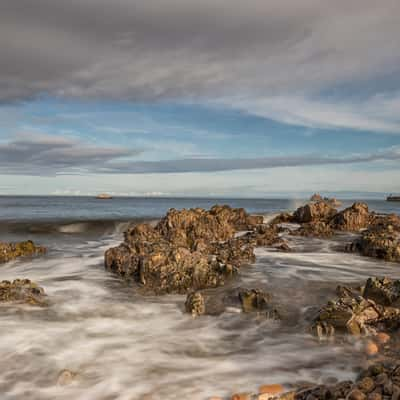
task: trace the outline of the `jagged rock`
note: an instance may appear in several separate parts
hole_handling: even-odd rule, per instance
[[[377,303],[386,306],[400,306],[399,302],[400,296],[400,280],[394,280],[386,278],[387,277],[381,278],[374,277],[368,279],[365,286],[363,293],[363,297],[373,300]]]
[[[206,311],[205,304],[204,296],[199,292],[192,292],[187,295],[187,300],[186,298],[185,306],[186,312],[190,313],[193,317],[196,317],[205,314]]]
[[[315,221],[303,224],[300,228],[291,232],[292,235],[296,235],[308,237],[318,237],[325,238],[333,236],[334,232],[330,225],[325,222],[321,221]]]
[[[235,237],[236,230],[255,228],[262,222],[263,217],[249,215],[242,209],[233,209],[228,206],[214,206],[211,210],[195,209],[178,211],[172,208],[160,221],[155,227],[145,224],[136,225],[125,233],[125,241],[120,245],[105,252],[105,267],[129,280],[135,281],[142,284],[145,289],[157,293],[186,293],[193,290],[216,287],[224,284],[227,279],[233,276],[242,264],[255,262],[254,243],[257,239],[257,234],[253,237],[245,235],[241,237]],[[267,232],[260,230],[259,236],[267,236]]]
[[[251,243],[255,246],[259,247],[266,246],[271,246],[283,242],[279,235],[279,231],[276,225],[258,225],[253,231],[246,234],[243,238]]]
[[[290,223],[295,222],[293,214],[288,212],[283,212],[278,215],[270,221],[269,225],[273,226],[285,223]]]
[[[365,203],[354,203],[352,206],[338,213],[334,216],[330,222],[333,229],[343,231],[355,231],[355,232],[368,227],[371,222],[372,216],[369,212],[368,205]]]
[[[310,201],[316,202],[318,201],[322,201],[323,199],[323,197],[318,193],[316,193],[312,195],[310,199]]]
[[[318,221],[327,222],[331,220],[333,216],[337,213],[337,210],[328,203],[324,201],[319,201],[317,202],[309,203],[304,206],[298,208],[295,212],[293,216],[294,221],[300,223],[306,223]]]
[[[0,282],[0,302],[26,303],[26,304],[43,306],[47,305],[46,296],[43,288],[31,281],[27,279],[17,279],[12,282],[5,280]]]
[[[361,233],[361,237],[346,246],[345,251],[358,252],[362,255],[390,261],[400,262],[400,228],[390,224],[386,225],[380,224],[376,224],[371,226],[365,231]]]
[[[32,241],[23,241],[25,242],[11,243],[6,243],[0,242],[0,263],[4,263],[20,257],[28,257],[43,254],[47,251],[44,247],[35,245]]]
[[[314,320],[312,331],[320,338],[333,336],[336,333],[348,333],[354,335],[362,335],[374,332],[377,327],[387,329],[399,326],[400,322],[400,309],[396,307],[399,296],[400,280],[391,280],[387,278],[369,278],[363,291],[359,292],[363,295],[357,295],[357,291],[341,287],[337,290],[339,297],[337,300],[331,301],[319,311],[317,316]]]

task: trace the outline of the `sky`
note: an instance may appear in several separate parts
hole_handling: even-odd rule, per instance
[[[103,192],[119,195],[148,196],[213,196],[264,197],[298,193],[327,192],[399,193],[400,187],[400,2],[396,0],[339,0],[332,2],[316,0],[115,0],[1,0],[0,5],[0,194],[92,195]]]

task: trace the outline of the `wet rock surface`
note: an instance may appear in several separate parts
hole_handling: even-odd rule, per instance
[[[358,252],[362,255],[390,261],[399,262],[400,260],[400,220],[398,216],[394,215],[389,215],[387,216],[376,217],[365,231],[361,233],[361,236],[346,247],[346,251]]]
[[[0,303],[14,303],[18,304],[20,303],[32,305],[45,306],[47,305],[47,298],[43,288],[28,279],[17,279],[11,282],[5,280],[0,282]]]
[[[259,289],[233,288],[221,292],[215,293],[204,291],[200,291],[189,293],[186,299],[185,306],[186,312],[190,313],[193,317],[197,317],[201,315],[219,315],[227,311],[234,310],[246,313],[255,313],[269,319],[281,319],[280,315],[273,301],[271,294]]]
[[[400,325],[400,310],[399,306],[400,290],[400,280],[394,280],[387,278],[374,278],[368,279],[364,287],[360,289],[351,289],[342,287],[338,288],[338,299],[329,301],[326,306],[320,309],[312,325],[312,332],[320,338],[333,337],[336,333],[343,334],[345,333],[357,336],[373,334],[379,331],[388,331],[397,330]]]
[[[139,224],[126,232],[124,242],[119,246],[108,250],[105,255],[105,267],[109,270],[117,273],[127,279],[141,284],[144,290],[158,294],[169,293],[186,293],[190,291],[221,286],[234,275],[241,266],[255,261],[254,246],[271,244],[279,239],[276,229],[259,226],[263,221],[263,217],[249,215],[242,209],[234,209],[227,206],[214,206],[210,210],[194,209],[177,211],[173,209],[154,227],[147,224]],[[251,229],[249,233],[237,237],[236,232]]]
[[[46,249],[44,247],[36,245],[31,241],[23,241],[25,242],[12,243],[8,243],[0,242],[0,263],[4,263],[21,257],[30,257],[40,255],[46,253]]]

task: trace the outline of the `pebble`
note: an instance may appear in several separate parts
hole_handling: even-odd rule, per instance
[[[368,356],[372,356],[376,355],[379,351],[379,349],[376,343],[371,340],[370,340],[366,342],[365,347],[365,352]]]
[[[348,394],[347,399],[350,400],[364,400],[366,399],[366,395],[364,393],[357,389],[354,389]]]
[[[372,393],[371,393],[367,396],[367,400],[382,400],[382,395],[380,393],[374,392]]]
[[[364,393],[368,394],[368,393],[372,392],[375,387],[375,383],[373,379],[369,377],[366,377],[359,381],[357,385],[359,390],[360,390]]]
[[[389,342],[391,338],[390,337],[389,335],[383,332],[379,332],[375,337],[376,341],[380,344],[383,345]]]
[[[278,394],[282,393],[284,390],[283,386],[279,384],[271,384],[269,385],[263,385],[259,387],[259,393],[262,394],[268,394],[272,396],[276,396]]]
[[[63,369],[59,374],[57,380],[57,385],[62,386],[66,386],[72,383],[77,375],[77,373],[67,369]]]
[[[251,394],[249,393],[235,393],[231,398],[231,400],[251,400]]]

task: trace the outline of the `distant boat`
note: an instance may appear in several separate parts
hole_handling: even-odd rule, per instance
[[[396,201],[400,202],[400,195],[396,196],[395,195],[391,195],[387,197],[386,200],[389,201]]]
[[[96,199],[100,199],[105,200],[112,199],[112,196],[108,194],[104,193],[98,195],[97,194]]]

